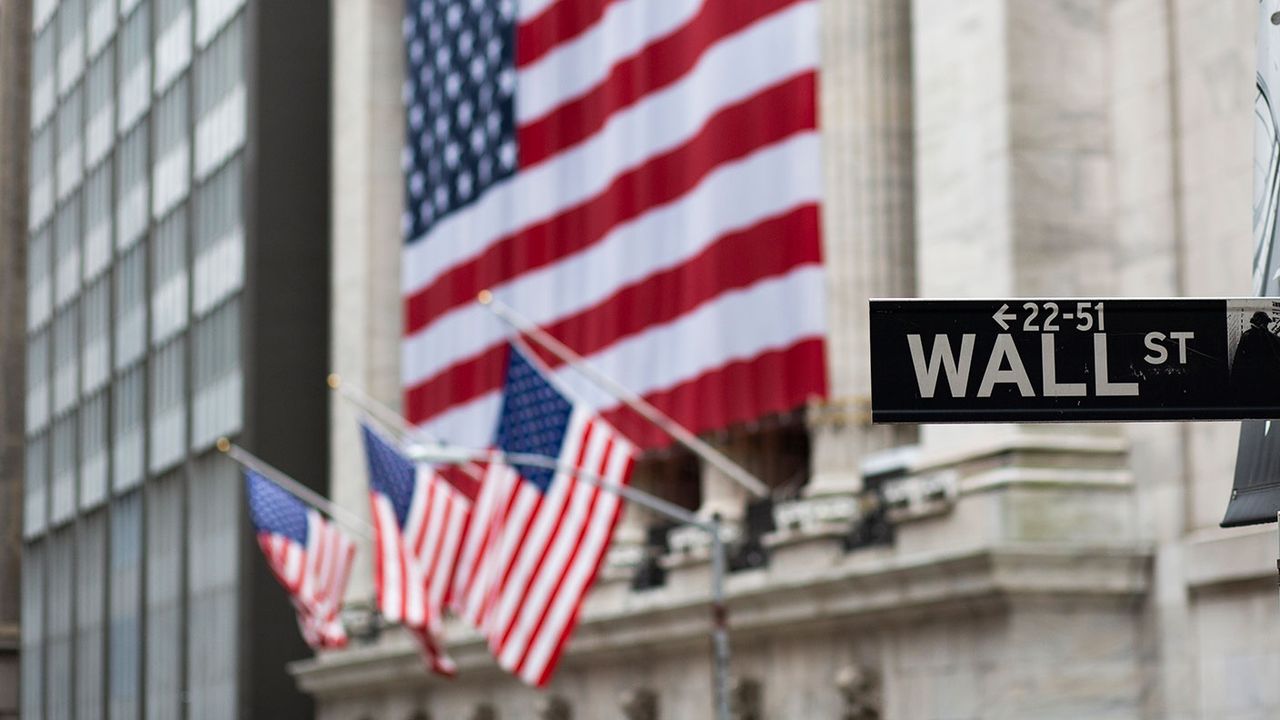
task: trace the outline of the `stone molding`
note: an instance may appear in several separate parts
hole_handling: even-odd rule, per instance
[[[830,624],[904,622],[920,615],[987,604],[1003,607],[1020,597],[1047,598],[1054,602],[1078,599],[1130,602],[1148,592],[1151,550],[1143,545],[1056,546],[1018,543],[966,551],[895,556],[890,548],[844,554],[830,538],[788,544],[769,567],[740,573],[729,577],[730,619],[735,641]],[[659,646],[666,649],[704,646],[708,634],[707,567],[702,564],[675,569],[665,587],[635,594],[623,583],[602,583],[594,589],[564,660],[570,664],[594,657],[648,652]],[[390,632],[373,645],[354,647],[290,665],[301,689],[321,700],[367,695],[374,687],[392,689],[436,682],[423,674],[416,647],[406,633]],[[455,623],[448,626],[445,637],[461,672],[474,679],[502,676],[480,636]]]

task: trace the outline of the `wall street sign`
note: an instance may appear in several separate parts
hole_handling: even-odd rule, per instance
[[[1280,415],[1280,300],[1260,299],[1070,299],[918,300],[871,300],[872,419],[877,422],[1083,421],[1266,419]]]

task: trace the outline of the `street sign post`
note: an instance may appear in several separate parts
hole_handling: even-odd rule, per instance
[[[1076,299],[872,300],[870,306],[873,422],[931,422],[1215,420],[1280,417],[1280,300],[1261,298],[1223,299]]]

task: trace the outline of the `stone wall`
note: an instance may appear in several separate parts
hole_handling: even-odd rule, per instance
[[[0,159],[0,271],[0,374],[6,381],[0,389],[0,718],[17,717],[19,664],[17,654],[19,644],[21,519],[23,476],[25,366],[26,272],[27,163],[29,87],[30,2],[0,4]]]

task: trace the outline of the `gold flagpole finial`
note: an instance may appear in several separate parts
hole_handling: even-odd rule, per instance
[[[216,448],[223,453],[228,453],[231,448],[231,444],[227,437],[219,437],[216,442]]]
[[[487,289],[479,291],[477,298],[478,302],[483,305],[489,305],[493,300],[493,296],[491,291]]]
[[[342,383],[342,380],[340,375],[336,373],[330,373],[325,380],[331,389],[336,390],[340,388]]]

